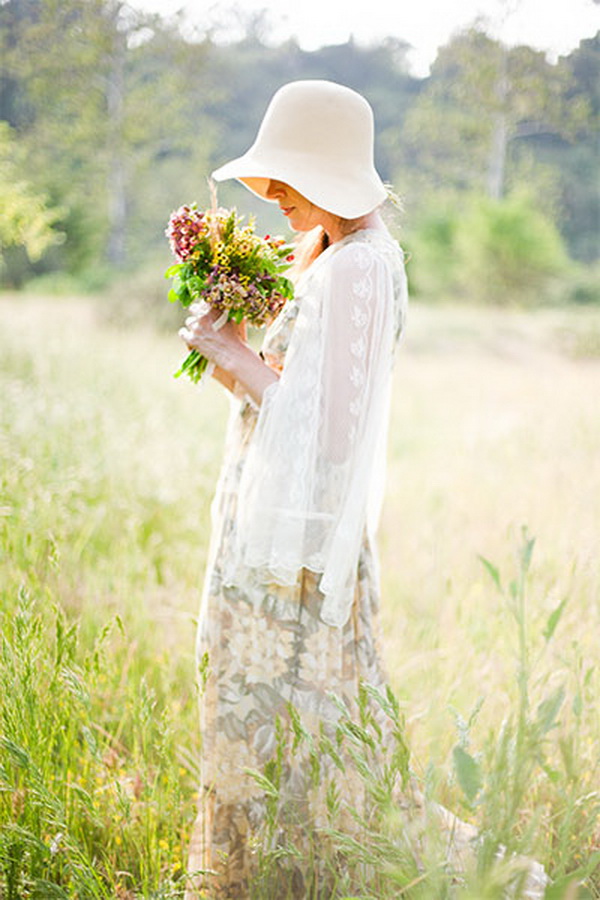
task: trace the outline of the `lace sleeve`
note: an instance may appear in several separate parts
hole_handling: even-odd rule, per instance
[[[303,567],[322,574],[319,585],[324,597],[321,616],[328,624],[340,626],[346,622],[352,603],[359,549],[368,523],[368,506],[378,509],[380,499],[372,496],[381,490],[394,336],[394,288],[391,270],[385,259],[366,243],[349,242],[331,254],[303,297],[280,380],[266,389],[240,484],[236,555],[237,579],[249,567],[260,571],[263,580],[292,585]]]

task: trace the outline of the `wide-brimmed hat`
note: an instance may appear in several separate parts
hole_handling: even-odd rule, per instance
[[[214,171],[211,176],[218,181],[235,177],[256,194],[264,198],[271,179],[285,182],[322,209],[347,219],[359,217],[372,211],[386,199],[387,191],[375,168],[373,158],[374,129],[372,109],[366,99],[350,88],[326,80],[302,80],[286,84],[275,93],[266,111],[255,141],[246,153]]]

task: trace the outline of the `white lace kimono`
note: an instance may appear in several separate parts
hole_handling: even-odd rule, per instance
[[[347,622],[353,601],[359,550],[366,530],[372,539],[377,525],[383,492],[390,384],[394,349],[404,318],[407,294],[401,251],[385,232],[365,230],[331,246],[318,258],[298,286],[299,309],[280,380],[266,390],[240,482],[235,548],[227,580],[243,587],[249,568],[259,572],[262,581],[294,586],[304,568],[319,575],[319,588],[324,597],[321,616],[326,625],[342,626]]]

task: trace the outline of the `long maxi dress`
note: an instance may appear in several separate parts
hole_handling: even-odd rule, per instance
[[[247,840],[265,813],[260,790],[245,769],[261,770],[276,748],[276,717],[285,717],[290,702],[316,732],[321,722],[335,722],[340,713],[331,696],[332,692],[353,708],[361,680],[383,687],[384,679],[378,649],[379,583],[373,538],[383,491],[389,397],[394,351],[405,317],[407,294],[402,251],[386,230],[363,229],[329,246],[301,276],[293,298],[265,334],[262,352],[268,363],[282,373],[279,381],[266,390],[260,410],[248,398],[234,399],[227,433],[225,457],[212,508],[212,535],[199,619],[197,647],[198,661],[209,658],[201,698],[201,791],[188,868],[219,873],[207,881],[209,897],[246,897],[254,858]],[[307,798],[307,815],[313,814],[305,770],[298,765],[287,773],[291,793]]]

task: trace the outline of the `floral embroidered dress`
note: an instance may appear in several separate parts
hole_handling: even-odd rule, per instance
[[[378,686],[383,683],[377,647],[378,574],[371,544],[382,497],[389,393],[394,347],[403,325],[407,296],[402,252],[386,231],[365,229],[329,246],[300,277],[295,295],[266,333],[262,351],[267,362],[282,373],[279,382],[267,389],[260,411],[246,398],[233,401],[226,443],[226,455],[212,507],[213,528],[198,629],[198,658],[208,655],[209,669],[201,701],[202,793],[188,869],[211,869],[219,874],[208,881],[210,897],[245,897],[253,857],[247,840],[264,815],[260,789],[244,769],[261,770],[276,748],[276,717],[285,718],[291,702],[316,732],[320,722],[335,722],[339,715],[331,691],[353,706],[361,679]],[[288,790],[311,805],[305,771],[292,766],[287,774]]]

